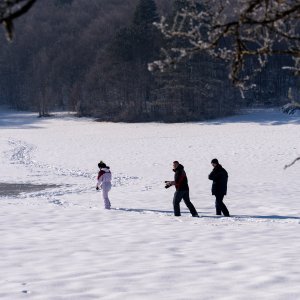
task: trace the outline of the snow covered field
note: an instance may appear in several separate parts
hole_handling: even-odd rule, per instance
[[[300,294],[300,162],[284,171],[283,166],[300,155],[300,117],[286,116],[275,110],[258,110],[244,115],[203,123],[167,124],[152,123],[144,124],[124,124],[98,123],[88,119],[75,119],[70,116],[39,119],[34,115],[1,110],[0,115],[0,156],[1,170],[0,217],[1,221],[0,270],[0,299],[10,300],[27,299],[42,300],[139,299],[266,299],[299,300]],[[164,180],[173,180],[172,161],[177,159],[184,165],[189,179],[191,199],[202,218],[191,218],[185,206],[181,204],[183,215],[179,218],[174,217],[172,210],[173,189],[164,190]],[[211,182],[206,178],[211,169],[210,160],[216,156],[229,173],[229,191],[224,200],[233,218],[215,217],[214,198],[210,194]],[[95,191],[97,163],[103,159],[110,166],[113,173],[113,188],[110,194],[113,210],[104,210],[100,192]],[[12,193],[6,184],[30,184],[24,193]]]

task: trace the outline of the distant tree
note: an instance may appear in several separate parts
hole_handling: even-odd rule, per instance
[[[129,27],[122,28],[118,31],[113,45],[113,50],[117,55],[121,55],[122,58],[126,60],[137,60],[147,65],[149,59],[153,59],[159,50],[159,47],[155,46],[158,36],[158,31],[153,25],[153,23],[158,21],[159,19],[155,2],[152,0],[140,0],[137,5],[134,14],[132,22]]]
[[[12,40],[13,36],[13,20],[19,17],[27,12],[33,5],[36,1],[37,0],[0,0],[0,21],[4,26],[6,30],[8,40]]]
[[[165,72],[157,72],[155,75],[159,84],[155,91],[155,95],[158,103],[154,106],[168,113],[168,117],[169,121],[208,119],[209,118],[218,117],[234,113],[240,104],[239,98],[227,79],[226,80],[225,64],[209,56],[205,53],[198,53],[189,60],[183,61],[172,68],[168,68]],[[188,47],[188,41],[183,39],[174,37],[173,39],[168,39],[164,41],[164,45],[165,49],[170,49],[184,47]],[[172,22],[178,11],[183,8],[188,4],[188,0],[175,0],[173,4],[171,12],[166,21],[168,23]],[[197,4],[197,10],[201,12],[201,4]],[[189,23],[181,25],[188,30]]]
[[[57,6],[70,5],[72,4],[73,0],[55,0],[55,3]]]
[[[151,28],[153,23],[159,20],[159,17],[157,12],[157,8],[156,4],[154,0],[140,0],[135,10],[133,20],[133,26],[136,26],[143,30],[148,30],[150,26]]]
[[[139,0],[134,12],[132,20],[128,26],[120,28],[117,32],[111,44],[107,49],[106,54],[106,63],[102,63],[100,71],[105,77],[105,82],[98,83],[105,94],[105,98],[110,98],[110,104],[106,103],[107,113],[111,116],[111,111],[114,103],[117,114],[122,120],[130,121],[137,120],[146,120],[149,112],[147,103],[150,99],[154,83],[153,75],[148,70],[147,63],[155,57],[159,51],[160,45],[161,34],[153,25],[154,22],[159,20],[156,4],[153,0]],[[102,108],[102,116],[104,116],[104,112]]]
[[[165,41],[160,33],[153,25],[153,21],[158,20],[158,15],[155,2],[142,0],[136,6],[131,23],[127,26],[120,29],[116,34],[111,45],[104,51],[99,52],[99,56],[93,67],[87,75],[85,88],[88,94],[88,101],[81,101],[80,114],[91,115],[98,117],[103,120],[132,121],[163,120],[169,122],[195,120],[227,115],[236,111],[239,101],[232,101],[237,98],[234,89],[230,87],[229,81],[225,79],[224,65],[206,55],[199,55],[194,60],[187,64],[187,69],[181,67],[167,74],[152,73],[148,71],[147,64],[156,57]],[[176,41],[172,44],[181,43]]]

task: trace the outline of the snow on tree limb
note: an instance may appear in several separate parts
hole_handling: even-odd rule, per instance
[[[235,85],[244,90],[251,87],[251,79],[262,70],[268,61],[269,56],[276,55],[287,55],[293,58],[295,65],[290,67],[299,74],[300,42],[300,5],[299,0],[226,0],[214,1],[204,0],[200,1],[192,0],[186,0],[186,7],[177,11],[172,24],[168,24],[166,19],[162,18],[161,22],[155,24],[161,31],[167,39],[184,41],[177,47],[172,47],[166,51],[167,53],[164,58],[149,64],[149,69],[162,71],[186,58],[190,57],[195,53],[204,52],[228,62],[231,67],[229,77]]]

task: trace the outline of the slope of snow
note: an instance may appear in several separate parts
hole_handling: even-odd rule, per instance
[[[98,123],[88,119],[76,119],[71,116],[39,119],[33,114],[1,110],[0,115],[0,137],[1,189],[7,184],[29,184],[22,194],[0,193],[1,240],[0,253],[0,299],[81,299],[300,299],[300,264],[299,259],[300,237],[300,187],[299,182],[300,162],[284,171],[283,166],[300,155],[300,117],[285,115],[274,109],[252,111],[242,115],[209,122],[172,124],[149,123],[145,124]],[[173,217],[172,205],[173,189],[164,189],[164,180],[173,180],[172,163],[178,159],[185,167],[189,179],[191,199],[202,218],[192,218],[182,202],[182,217]],[[233,218],[215,217],[214,200],[210,193],[211,182],[206,178],[211,169],[210,160],[216,157],[229,173],[229,191],[225,201]],[[101,159],[109,164],[113,173],[113,186],[110,196],[113,209],[109,211],[103,209],[101,194],[95,190],[97,164]],[[31,184],[42,187],[30,190]]]

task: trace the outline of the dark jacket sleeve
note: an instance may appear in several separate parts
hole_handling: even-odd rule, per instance
[[[208,175],[209,180],[214,180],[212,181],[216,180],[217,176],[216,172],[213,170],[209,175],[209,177]]]

